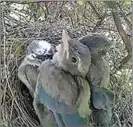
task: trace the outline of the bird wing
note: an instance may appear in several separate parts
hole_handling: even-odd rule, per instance
[[[29,90],[33,92],[31,88],[31,84],[29,82],[27,78],[25,69],[27,65],[26,63],[25,65],[25,61],[24,59],[18,69],[18,78],[27,86]]]
[[[22,61],[22,62],[18,69],[18,78],[26,85],[30,92],[33,97],[33,94],[35,89],[37,78],[38,73],[37,70],[38,66],[33,66],[29,64],[26,58]]]
[[[112,107],[114,106],[115,96],[114,92],[105,88],[100,88],[100,90],[106,98],[107,100],[107,106],[111,108]]]
[[[114,101],[114,97],[115,99],[114,95],[115,94],[111,91],[105,88],[95,88],[95,91],[93,88],[92,97],[93,106],[97,109],[101,109],[108,110],[108,109],[113,107]]]
[[[31,65],[27,65],[25,68],[25,72],[27,80],[28,80],[29,84],[31,84],[31,86],[33,90],[34,92],[35,90],[35,88],[37,80],[38,72],[37,73],[38,66],[34,66],[34,67]]]
[[[39,87],[36,93],[37,97],[41,103],[42,103],[49,109],[53,111],[51,112],[55,112],[65,114],[72,114],[72,113],[77,111],[75,107],[68,105],[63,102],[59,102],[58,99],[56,99],[52,97],[51,96],[51,95],[46,92],[43,87]]]
[[[39,102],[45,106],[43,107],[47,106],[53,113],[56,120],[57,125],[60,127],[78,127],[82,126],[83,127],[87,127],[88,122],[88,118],[86,117],[84,118],[81,116],[80,115],[77,109],[77,108],[74,107],[66,104],[62,102],[59,102],[58,99],[56,99],[52,97],[51,96],[51,95],[46,92],[42,86],[38,85],[37,85],[34,97],[34,107],[36,107],[36,112],[37,110],[39,117],[40,115],[40,119],[43,125],[43,120],[42,118],[44,117],[42,117],[44,113],[43,110],[39,109],[38,105],[38,101]]]
[[[72,106],[70,105],[75,105],[75,102],[77,98],[77,93],[78,95],[77,91],[78,87],[77,89],[77,85],[76,83],[72,77],[69,73],[65,72],[61,69],[55,65],[55,64],[52,60],[48,60],[43,62],[39,69],[39,75],[37,85],[42,87],[45,91],[46,92],[53,98],[59,100],[57,101],[62,102],[66,104]]]
[[[108,127],[109,124],[111,120],[112,116],[112,109],[107,109],[109,110],[104,111],[106,110],[94,110],[93,113],[93,118],[94,122],[98,125],[96,126],[104,127]]]
[[[91,66],[90,64],[89,72],[87,74],[87,79],[89,82],[91,86],[102,87],[107,88],[109,83],[109,77],[110,77],[108,64],[107,64],[106,60],[103,59],[105,58],[99,58],[95,59],[95,57],[92,61]]]
[[[93,106],[97,109],[104,109],[107,101],[106,97],[101,93],[103,92],[98,91],[94,91],[94,88],[92,91],[92,98]]]
[[[44,111],[38,107],[39,102],[40,103],[44,105],[44,107],[47,106],[53,113],[56,120],[57,125],[60,127],[78,127],[82,126],[83,127],[87,127],[88,121],[87,117],[83,118],[80,115],[75,107],[73,109],[73,107],[66,104],[62,102],[60,102],[56,99],[52,98],[43,88],[38,86],[39,87],[36,87],[34,102],[34,106],[36,111],[37,112],[41,122],[44,126],[46,125],[42,123],[44,123],[43,120]]]
[[[91,114],[91,111],[89,107],[90,103],[90,87],[87,80],[86,80],[79,76],[76,76],[75,78],[78,85],[79,86],[81,87],[80,93],[77,101],[78,107],[78,109],[80,116],[85,117]]]

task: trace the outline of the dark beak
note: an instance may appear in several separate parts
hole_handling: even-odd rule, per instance
[[[36,58],[42,60],[40,61],[45,61],[47,59],[52,59],[53,57],[53,55],[49,54],[51,55],[47,54],[45,55],[37,55]]]

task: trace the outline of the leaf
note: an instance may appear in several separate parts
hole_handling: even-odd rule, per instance
[[[20,46],[19,46],[16,52],[16,57],[21,57],[23,53],[22,47]]]
[[[127,7],[130,6],[131,6],[131,0],[126,0],[125,2],[124,0],[123,6]]]

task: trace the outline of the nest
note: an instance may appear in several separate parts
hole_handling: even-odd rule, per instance
[[[40,124],[38,118],[36,115],[32,104],[33,100],[29,93],[29,92],[25,85],[18,79],[17,74],[17,70],[21,62],[24,57],[27,45],[34,39],[42,39],[47,41],[54,46],[60,43],[61,37],[61,33],[63,29],[67,29],[68,32],[71,38],[78,38],[83,36],[91,32],[92,32],[92,28],[88,26],[84,25],[76,25],[75,27],[70,23],[66,21],[51,21],[51,19],[44,22],[38,26],[34,27],[30,25],[25,25],[18,31],[17,27],[10,30],[6,36],[3,31],[2,38],[2,55],[1,61],[2,67],[2,87],[1,85],[3,95],[2,98],[1,112],[2,118],[0,122],[0,126],[5,127],[36,127]],[[116,93],[116,101],[113,110],[114,114],[111,123],[112,127],[131,127],[132,125],[131,118],[132,120],[132,111],[131,82],[131,69],[129,65],[121,70],[114,72],[115,67],[115,63],[119,63],[121,59],[125,56],[126,52],[124,51],[124,45],[121,44],[113,46],[106,57],[107,61],[108,61],[111,68],[110,83],[110,89]],[[116,40],[121,40],[119,35],[117,32],[112,36],[118,39]],[[115,55],[113,51],[118,49],[122,54]],[[97,32],[106,33],[108,30],[97,29]],[[4,31],[5,28],[1,29]]]

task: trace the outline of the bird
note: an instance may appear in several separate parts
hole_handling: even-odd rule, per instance
[[[50,110],[52,111],[55,117],[58,127],[87,127],[88,121],[88,120],[87,116],[90,115],[91,111],[89,107],[90,95],[90,88],[88,83],[84,78],[89,69],[89,65],[91,64],[91,58],[90,51],[87,46],[84,45],[77,40],[73,39],[70,38],[68,34],[65,30],[63,30],[62,35],[62,43],[60,44],[56,47],[57,51],[53,56],[53,60],[45,60],[41,65],[40,64],[38,77],[36,87],[34,94],[34,100],[33,104],[36,112],[41,122],[42,126],[45,126],[45,123],[43,123],[43,110],[38,107],[38,104],[41,104],[45,106]]]
[[[26,50],[26,52],[25,56],[20,65],[18,69],[18,78],[25,84],[29,91],[32,97],[34,97],[34,93],[36,85],[38,74],[38,68],[42,63],[44,61],[47,59],[52,59],[53,57],[54,52],[55,54],[55,49],[50,43],[45,40],[32,40],[29,44]],[[43,110],[44,115],[45,121],[44,120],[46,126],[51,127],[56,126],[56,123],[52,113],[45,107],[44,108],[41,104],[37,106],[40,108],[43,108],[44,112]]]
[[[98,55],[100,56],[105,56],[106,54],[110,49],[113,45],[113,42],[108,39],[104,34],[100,33],[90,33],[87,35],[83,36],[78,39],[81,43],[87,46],[90,50],[92,55],[100,54]]]
[[[37,79],[38,71],[37,72],[38,67],[42,64],[41,63],[47,59],[52,59],[53,55],[55,52],[55,50],[53,46],[48,42],[44,40],[33,40],[28,46],[26,50],[26,52],[25,56],[20,65],[18,68],[18,77],[27,87],[32,96],[33,97],[35,89]]]
[[[105,124],[105,126],[109,123],[111,116],[112,113],[111,110],[113,106],[112,105],[114,101],[114,93],[106,88],[108,87],[109,79],[109,68],[107,63],[105,59],[103,58],[109,50],[112,45],[112,43],[103,35],[95,33],[84,36],[78,40],[80,42],[88,47],[90,51],[88,54],[89,56],[91,51],[91,64],[88,71],[86,79],[91,87],[91,100],[90,104],[92,109],[94,118],[97,123],[103,125]],[[31,42],[31,46],[29,46],[27,50],[27,54],[31,54],[31,52],[38,52],[28,56],[28,60],[30,57],[29,63],[31,64],[32,63],[33,64],[34,62],[30,62],[31,60],[36,59],[34,63],[38,66],[31,67],[33,68],[37,68],[33,70],[38,70],[37,69],[46,58],[52,58],[55,53],[55,49],[53,48],[55,47],[50,46],[52,50],[50,51],[54,51],[52,54],[46,56],[45,52],[44,54],[40,54],[39,52],[40,48],[42,51],[42,48],[35,45],[39,45],[39,41],[36,41],[32,44]],[[81,78],[77,77],[78,81],[80,79],[79,83],[83,85],[87,84],[86,81]],[[61,47],[61,44],[60,44],[56,47],[58,51]],[[83,112],[82,108],[85,106],[80,106],[79,110],[82,110],[79,112]],[[27,65],[28,64],[24,64],[24,65],[19,68],[25,68]],[[38,79],[32,77],[31,75],[30,80],[36,79],[34,82]],[[87,92],[84,93],[86,93],[82,98],[86,97]],[[107,117],[106,118],[109,120],[105,120],[105,115],[105,113]],[[82,103],[82,104],[86,103],[86,100]],[[38,58],[40,62],[38,65],[38,63]],[[67,57],[69,53],[67,51]],[[33,74],[37,72],[38,71],[34,71],[34,73]],[[61,64],[62,61],[59,59]],[[35,87],[35,83],[32,84],[34,84],[34,89]],[[60,55],[55,55],[56,57]],[[24,61],[27,61],[27,58],[25,58],[26,60]],[[55,113],[56,117],[60,114],[56,115]],[[103,112],[103,116],[102,118],[102,114]],[[20,74],[23,75],[24,73]],[[67,47],[67,45],[64,46]],[[65,49],[66,51],[68,50],[66,49]],[[75,61],[75,59],[72,60]],[[83,87],[86,88],[86,86]],[[34,58],[32,57],[35,56]],[[23,62],[26,63],[28,62]],[[68,69],[71,71],[69,68]],[[22,70],[24,69],[19,69]]]
[[[110,49],[113,44],[107,37],[102,34],[96,33],[91,33],[91,34],[84,36],[80,38],[79,39],[80,42],[85,45],[90,49],[92,61],[88,72],[86,78],[90,85],[91,89],[91,107],[94,119],[94,121],[98,124],[96,125],[104,126],[106,127],[109,123],[111,120],[112,114],[112,110],[114,103],[115,97],[114,92],[108,89],[110,73],[109,65],[108,64],[104,57],[106,54]],[[106,119],[105,117],[106,115]]]

